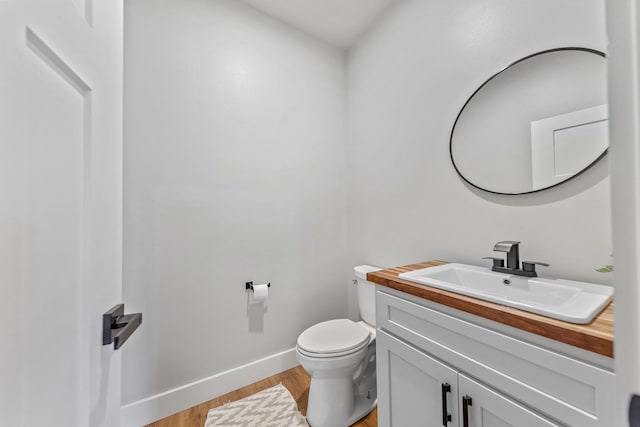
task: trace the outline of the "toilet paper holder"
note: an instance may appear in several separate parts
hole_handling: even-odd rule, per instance
[[[245,282],[245,290],[247,291],[251,290],[253,292],[254,289],[253,288],[254,286],[253,281],[248,281],[250,282]],[[271,286],[270,282],[268,282],[267,285],[267,287],[269,287]]]

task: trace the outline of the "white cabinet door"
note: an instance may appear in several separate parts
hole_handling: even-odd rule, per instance
[[[482,385],[463,374],[459,374],[458,379],[460,406],[460,427],[560,427],[562,424],[557,424],[539,415],[510,399]]]
[[[0,325],[0,425],[17,427],[52,426],[81,427],[94,426],[115,427],[119,425],[120,389],[120,356],[112,347],[102,347],[102,313],[121,301],[122,117],[122,0],[0,0]]]
[[[449,367],[378,329],[377,335],[378,421],[380,427],[417,427],[458,426],[457,385],[457,372]]]

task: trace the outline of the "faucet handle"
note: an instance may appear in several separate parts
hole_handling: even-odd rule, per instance
[[[517,246],[522,242],[518,241],[500,241],[495,244],[493,250],[496,251],[505,252],[509,252],[513,246]]]
[[[486,256],[488,257],[484,257],[481,259],[490,259],[494,262],[493,263],[492,267],[504,267],[504,259],[496,257],[492,257]]]
[[[549,267],[548,263],[532,261],[522,261],[522,267],[523,271],[536,273],[535,272],[535,266],[538,265]]]

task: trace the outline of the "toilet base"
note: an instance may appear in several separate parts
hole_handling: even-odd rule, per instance
[[[353,413],[346,421],[344,426],[338,426],[341,427],[348,427],[355,423],[366,416],[376,408],[377,404],[377,398],[368,398],[365,396],[358,395],[355,397],[354,408]],[[311,427],[317,427],[308,417],[307,420]]]
[[[374,360],[371,370],[354,383],[351,378],[312,378],[309,396],[309,404],[307,410],[307,420],[311,427],[348,427],[369,414],[377,406],[377,392]],[[375,347],[369,351],[375,351]]]
[[[353,416],[347,420],[347,427],[353,424],[357,421],[363,418],[376,408],[377,403],[377,399],[367,399],[366,396],[356,396],[355,406]]]

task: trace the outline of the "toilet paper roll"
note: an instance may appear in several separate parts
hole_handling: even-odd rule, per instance
[[[250,301],[251,304],[256,304],[265,303],[268,297],[269,290],[269,286],[265,283],[266,284],[253,285],[252,297]]]

